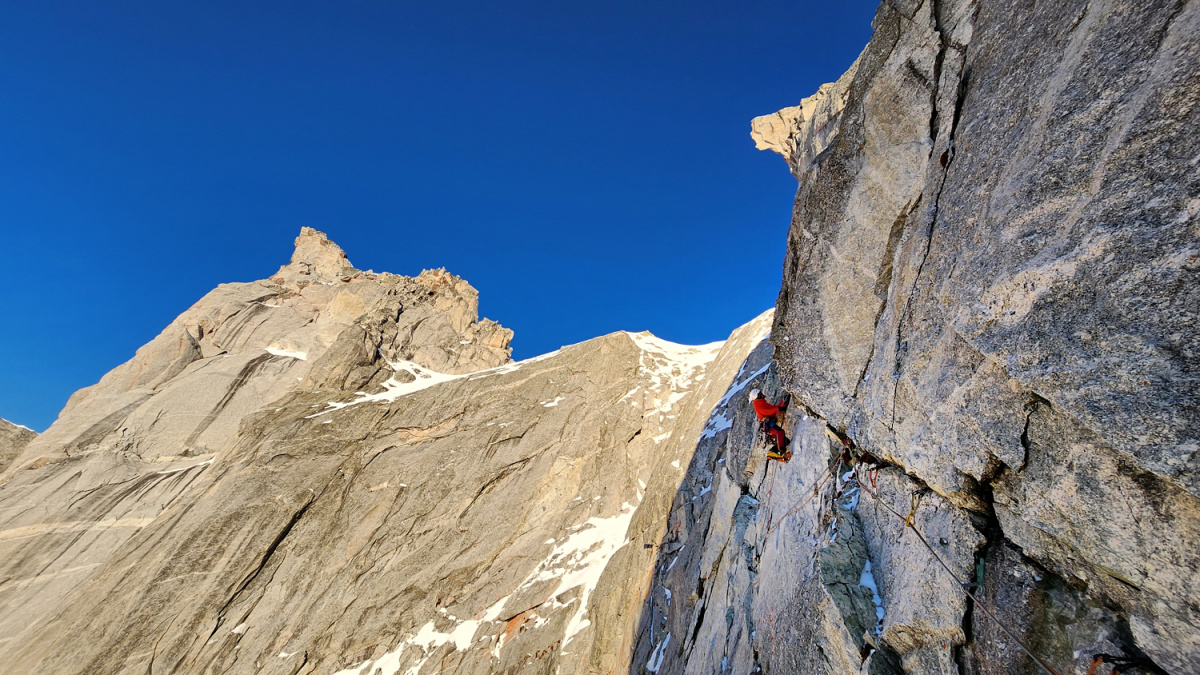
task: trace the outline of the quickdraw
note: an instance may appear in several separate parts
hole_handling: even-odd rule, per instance
[[[917,510],[919,507],[924,494],[924,490],[918,490],[910,494],[910,502],[911,508],[909,513],[905,520],[905,527],[915,528],[916,519],[915,519]]]

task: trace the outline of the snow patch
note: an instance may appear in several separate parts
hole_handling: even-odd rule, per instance
[[[870,560],[866,560],[862,573],[861,572],[859,585],[870,590],[872,594],[872,599],[875,606],[877,622],[874,628],[875,635],[879,635],[882,630],[885,613],[882,599],[879,593],[878,587],[872,571],[872,566]]]
[[[417,675],[426,662],[444,645],[453,643],[456,651],[463,651],[473,644],[475,635],[481,624],[495,622],[509,596],[505,596],[486,610],[482,619],[461,621],[450,615],[450,619],[456,621],[455,627],[449,633],[436,630],[435,622],[431,620],[419,628],[416,634],[404,640],[393,650],[372,661],[369,660],[345,670],[339,671],[334,675],[363,675],[379,671],[384,675],[396,675],[401,667],[401,658],[407,649],[412,648],[420,651],[420,657],[405,671],[405,675]],[[446,613],[443,607],[442,614]]]
[[[215,459],[215,454],[206,459],[197,463],[188,466],[165,470],[156,472],[156,475],[167,475],[181,472],[211,464]]]
[[[301,360],[306,360],[306,352],[287,350],[274,347],[267,347],[265,351],[272,355],[286,357]]]
[[[390,403],[403,396],[446,382],[462,379],[474,380],[482,378],[516,371],[524,364],[545,360],[557,355],[562,350],[556,350],[545,354],[521,361],[507,364],[489,369],[458,375],[454,375],[437,372],[406,360],[387,363],[394,372],[406,371],[413,376],[412,381],[403,383],[398,381],[393,377],[382,383],[386,391],[369,395],[360,393],[357,399],[341,402],[329,402],[324,410],[305,418],[310,418],[319,416],[348,407],[369,402],[381,402]]]
[[[647,332],[626,334],[642,352],[640,364],[643,373],[650,379],[653,409],[665,414],[671,411],[675,404],[687,396],[696,383],[703,378],[708,365],[716,358],[725,342],[717,342],[696,346],[682,345],[659,339]],[[634,389],[625,396],[630,396],[638,390]]]
[[[507,364],[488,369],[467,374],[461,377],[469,377],[470,380],[474,380],[495,375],[499,375],[514,372],[520,369],[523,365],[548,359],[560,354],[562,350],[560,349],[528,359]]]
[[[733,384],[723,397],[718,403],[716,407],[720,407],[726,405],[732,397],[744,389],[749,384],[759,376],[766,372],[770,368],[772,361],[768,363],[753,373],[741,380]]]
[[[667,633],[659,644],[653,650],[646,665],[646,670],[652,673],[657,673],[661,667],[665,656],[665,650],[670,640],[671,634]]]
[[[542,607],[549,609],[568,606],[553,600],[567,590],[582,586],[582,591],[572,617],[567,624],[563,640],[564,646],[590,623],[584,617],[590,597],[611,557],[628,542],[626,534],[636,507],[625,502],[620,513],[606,518],[594,517],[571,529],[571,533],[512,591],[516,594],[538,582],[557,580],[557,584]],[[419,628],[415,634],[399,643],[395,649],[372,661],[368,660],[334,675],[363,675],[379,671],[384,675],[398,675],[406,649],[420,653],[415,662],[405,671],[405,675],[416,675],[428,660],[444,645],[452,643],[456,651],[464,651],[475,642],[474,637],[480,626],[497,620],[511,595],[499,600],[486,610],[481,619],[460,621],[448,632],[438,631],[432,620]],[[490,653],[498,658],[505,639],[501,633]],[[547,622],[541,618],[535,625],[541,625]],[[556,540],[550,539],[545,543],[553,544]]]
[[[450,375],[430,370],[410,361],[401,361],[393,363],[389,362],[389,366],[396,372],[405,371],[413,376],[412,382],[400,383],[393,377],[382,383],[385,390],[376,394],[362,395],[350,401],[328,403],[326,409],[312,415],[306,416],[306,419],[321,416],[333,411],[368,402],[391,402],[401,397],[442,383],[460,379],[467,375]]]
[[[709,439],[715,437],[718,433],[727,429],[731,428],[733,423],[731,419],[727,418],[723,413],[717,413],[711,416],[701,435],[701,439]]]
[[[606,518],[594,517],[574,529],[575,531],[553,549],[548,557],[542,561],[519,587],[518,591],[534,583],[558,579],[558,584],[548,596],[552,598],[576,587],[582,587],[582,592],[575,610],[564,632],[563,646],[591,623],[584,617],[590,597],[611,557],[628,542],[626,534],[635,510],[633,505],[625,502],[619,514]]]

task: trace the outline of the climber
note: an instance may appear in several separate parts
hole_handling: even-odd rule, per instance
[[[763,432],[774,440],[776,448],[775,452],[769,453],[769,457],[786,460],[791,456],[787,449],[789,441],[779,422],[779,418],[788,406],[788,398],[787,394],[777,405],[770,404],[758,388],[750,390],[749,398],[761,423]]]

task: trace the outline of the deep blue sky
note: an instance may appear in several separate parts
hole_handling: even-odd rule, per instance
[[[841,74],[869,39],[875,2],[458,2],[41,2],[5,2],[0,14],[0,262],[9,282],[7,309],[0,325],[0,416],[42,431],[71,393],[127,359],[179,313],[220,282],[266,278],[286,261],[302,224],[325,230],[358,268],[407,274],[443,266],[480,289],[482,313],[515,330],[514,357],[523,358],[615,330],[644,330],[684,344],[716,341],[775,302],[795,184],[779,156],[755,150],[748,134],[750,118],[793,104]]]

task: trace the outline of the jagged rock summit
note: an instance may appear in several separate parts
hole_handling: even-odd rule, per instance
[[[349,261],[343,250],[323,233],[310,227],[303,227],[295,242],[295,248],[290,263],[284,266],[270,279],[282,285],[291,285],[299,288],[312,283],[332,283],[346,276],[352,276],[358,272]]]

